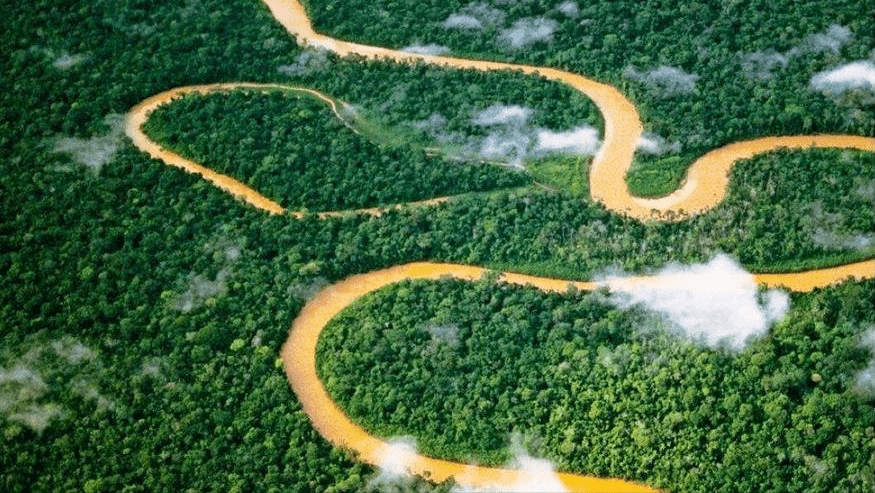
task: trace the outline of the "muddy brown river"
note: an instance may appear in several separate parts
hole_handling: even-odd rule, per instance
[[[642,199],[631,195],[624,181],[643,129],[635,106],[613,87],[582,76],[550,68],[417,54],[337,40],[315,32],[302,5],[294,0],[263,0],[277,20],[303,45],[326,48],[341,55],[354,54],[370,58],[381,57],[405,63],[415,59],[439,66],[483,70],[514,69],[562,82],[591,98],[602,113],[606,127],[603,143],[593,162],[589,176],[592,198],[611,210],[641,220],[678,220],[710,210],[723,200],[728,184],[728,172],[736,161],[781,148],[848,148],[875,151],[875,138],[841,135],[779,136],[734,143],[707,153],[693,163],[680,189],[660,199]],[[316,372],[315,353],[319,335],[329,321],[357,298],[382,287],[406,279],[436,279],[444,275],[469,280],[479,279],[486,270],[476,266],[419,262],[353,276],[319,291],[303,308],[294,321],[281,355],[290,385],[316,430],[331,443],[354,450],[360,460],[377,466],[391,445],[353,423],[328,395]],[[197,174],[245,203],[272,214],[284,213],[300,217],[301,212],[289,211],[245,184],[161,147],[140,130],[154,109],[190,92],[206,93],[239,89],[305,92],[322,100],[340,117],[335,100],[309,89],[272,84],[241,82],[175,88],[146,99],[128,112],[125,131],[139,149],[166,163]],[[526,472],[511,469],[474,466],[415,454],[404,464],[410,473],[440,481],[452,477],[463,487],[499,491],[526,479]],[[770,287],[780,286],[796,291],[808,291],[850,278],[875,278],[875,259],[846,265],[795,273],[755,275],[757,282]],[[656,490],[644,484],[617,478],[601,478],[580,474],[558,473],[558,478],[571,491],[606,492],[651,492]],[[506,273],[500,279],[511,284],[531,285],[545,291],[564,292],[571,286],[584,290],[594,289],[597,284]],[[352,211],[322,212],[320,218],[347,213],[379,214],[385,209],[375,208]],[[632,284],[657,282],[646,277],[624,279]],[[444,197],[415,203],[419,205],[435,204],[448,199]]]

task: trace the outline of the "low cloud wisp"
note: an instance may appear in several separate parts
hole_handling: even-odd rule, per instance
[[[530,121],[534,113],[533,109],[517,105],[494,104],[473,114],[470,120],[471,124],[485,129],[486,135],[477,137],[447,130],[448,120],[440,114],[433,114],[426,120],[414,123],[413,127],[424,132],[432,138],[447,146],[450,156],[462,159],[481,159],[521,167],[524,160],[534,157],[541,157],[551,153],[557,153],[569,155],[596,155],[601,144],[597,129],[588,125],[582,125],[566,131],[555,131],[541,127],[533,126]]]
[[[409,470],[416,458],[418,452],[416,442],[411,436],[389,438],[381,451],[378,466],[378,473],[367,482],[364,491],[397,492],[415,491],[414,487],[415,479]]]
[[[676,95],[692,93],[696,91],[696,83],[700,77],[695,74],[690,74],[677,67],[667,66],[664,65],[645,72],[640,71],[634,66],[629,65],[623,73],[626,78],[642,82],[657,94],[663,97],[668,97]]]
[[[473,30],[481,30],[487,27],[499,25],[503,23],[505,16],[504,12],[485,3],[479,2],[474,2],[463,7],[459,12],[451,14],[441,25],[446,29]]]
[[[295,63],[279,66],[277,70],[281,73],[291,76],[300,76],[312,72],[319,72],[328,68],[331,62],[328,57],[328,50],[317,48],[307,50],[298,55],[295,59]]]
[[[854,33],[848,28],[837,24],[833,24],[823,31],[809,35],[796,46],[783,53],[770,49],[763,51],[738,54],[742,69],[747,77],[754,80],[769,80],[777,70],[787,67],[790,60],[801,56],[820,53],[828,53],[839,54],[844,46],[854,38]]]
[[[537,132],[537,144],[535,148],[536,153],[546,153],[555,152],[567,154],[582,155],[596,155],[601,143],[598,136],[598,131],[594,127],[586,126],[581,126],[565,132],[555,132],[546,129],[542,129]]]
[[[499,41],[503,42],[512,49],[518,49],[537,42],[551,42],[553,38],[553,33],[559,26],[557,22],[551,19],[550,18],[525,18],[515,21],[511,27],[502,30],[499,36]]]
[[[637,146],[637,150],[645,154],[654,155],[661,155],[668,152],[677,153],[681,151],[681,143],[676,141],[669,143],[662,136],[652,133],[644,133],[639,139]]]
[[[61,137],[54,142],[53,152],[69,154],[75,162],[85,165],[96,173],[114,158],[118,150],[124,131],[124,115],[110,114],[104,120],[111,130],[105,135],[93,137],[89,139],[83,139],[72,137]]]
[[[674,324],[689,338],[702,341],[710,347],[726,346],[739,351],[749,339],[763,335],[771,325],[782,318],[789,308],[789,296],[776,288],[761,293],[753,275],[743,269],[736,261],[724,254],[718,254],[708,263],[686,266],[675,264],[665,267],[648,280],[607,278],[602,281],[614,294],[608,299],[617,306],[624,309],[639,306],[659,314]]]
[[[510,449],[514,457],[509,463],[505,464],[503,468],[521,472],[511,484],[487,488],[455,487],[452,493],[522,492],[533,493],[563,493],[569,491],[562,482],[556,471],[554,466],[549,460],[532,457],[521,443],[520,437],[515,435],[511,437],[511,445]],[[464,474],[457,480],[462,484],[466,483]]]
[[[811,87],[816,90],[828,95],[837,96],[849,90],[857,89],[868,90],[875,94],[875,63],[867,60],[854,62],[829,70],[817,73],[811,79]]]
[[[450,49],[448,47],[432,43],[424,45],[420,44],[415,44],[407,46],[401,49],[402,52],[429,55],[444,55],[450,53]]]
[[[93,372],[95,367],[99,368],[99,362],[95,351],[68,335],[59,339],[33,347],[14,361],[7,367],[0,367],[0,419],[23,426],[41,434],[54,420],[65,417],[70,413],[57,403],[48,401],[53,391],[62,390],[95,401],[100,409],[116,409],[115,401],[100,393]],[[64,389],[53,389],[48,382],[60,382]],[[59,381],[57,372],[63,370],[64,379]],[[59,369],[58,361],[63,361]]]
[[[866,398],[875,398],[875,326],[872,326],[860,336],[860,346],[865,349],[869,350],[871,358],[867,367],[857,373],[854,379],[854,389]]]

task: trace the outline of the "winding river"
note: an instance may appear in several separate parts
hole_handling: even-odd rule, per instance
[[[303,6],[297,0],[263,0],[276,19],[303,45],[321,47],[343,55],[352,54],[391,59],[402,63],[417,60],[435,65],[482,70],[514,69],[562,82],[591,98],[605,117],[605,138],[589,172],[592,198],[614,212],[642,220],[675,221],[710,210],[723,200],[727,188],[729,171],[736,161],[781,148],[848,148],[875,151],[875,138],[841,135],[779,136],[734,143],[702,155],[691,167],[681,188],[664,198],[642,199],[629,194],[624,180],[643,130],[636,107],[613,87],[582,76],[550,68],[418,54],[340,41],[314,32]],[[406,279],[435,279],[445,275],[468,280],[479,279],[487,270],[476,266],[422,262],[402,265],[347,278],[318,292],[301,310],[280,353],[290,385],[316,430],[333,444],[354,450],[362,461],[377,465],[392,446],[353,423],[328,395],[316,372],[315,355],[318,336],[329,321],[357,298],[382,287]],[[214,171],[166,149],[146,136],[141,127],[155,108],[185,94],[227,91],[237,89],[296,91],[321,99],[342,119],[336,101],[313,90],[273,84],[243,82],[180,87],[150,97],[130,110],[126,119],[126,132],[136,146],[156,159],[197,174],[250,205],[272,214],[284,213],[299,217],[304,213],[284,210],[280,205],[237,180]],[[413,454],[404,465],[409,472],[439,481],[452,477],[463,487],[496,491],[530,479],[524,471],[467,465]],[[851,264],[796,273],[755,275],[757,282],[766,286],[780,286],[796,291],[808,291],[850,278],[875,278],[875,259]],[[649,486],[628,480],[562,473],[557,477],[571,491],[606,492],[654,492]],[[501,275],[502,282],[534,286],[544,291],[563,292],[572,286],[585,291],[596,288],[597,284],[506,273]],[[381,208],[319,213],[320,218],[349,213],[381,214]],[[415,203],[421,205],[434,204],[448,199],[444,197]],[[646,277],[627,279],[623,282],[654,282]]]

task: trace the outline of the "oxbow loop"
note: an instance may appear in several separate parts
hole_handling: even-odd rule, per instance
[[[647,199],[631,196],[624,180],[644,131],[636,107],[614,87],[576,74],[551,68],[447,57],[428,50],[396,50],[341,41],[315,32],[302,4],[295,0],[263,0],[276,19],[303,45],[323,48],[341,55],[353,54],[369,58],[386,58],[402,63],[418,61],[445,67],[485,70],[515,70],[559,81],[589,97],[601,111],[605,124],[605,136],[591,166],[589,179],[592,198],[614,212],[641,220],[679,221],[714,208],[725,198],[730,168],[740,160],[782,148],[842,148],[875,151],[875,138],[846,135],[787,136],[763,138],[734,143],[707,153],[693,163],[681,188],[664,198]],[[401,474],[412,473],[440,481],[452,477],[464,488],[489,491],[503,491],[534,483],[574,491],[605,492],[655,492],[654,488],[627,480],[561,473],[539,467],[499,468],[479,467],[421,456],[410,443],[388,443],[354,424],[332,400],[315,372],[316,342],[321,331],[334,316],[360,296],[403,279],[436,279],[444,275],[474,281],[487,271],[481,267],[449,264],[413,263],[355,276],[321,290],[305,305],[294,322],[281,354],[290,384],[316,429],[333,444],[354,450],[362,461],[379,466],[389,453]],[[205,93],[244,89],[303,91],[321,99],[337,114],[337,103],[330,97],[311,89],[273,84],[242,82],[180,87],[152,96],[128,111],[124,128],[136,147],[167,164],[200,174],[203,178],[254,207],[272,214],[288,213],[299,217],[303,213],[284,210],[281,206],[245,184],[161,147],[140,129],[154,109],[178,96],[194,92]],[[842,266],[788,274],[764,274],[754,276],[758,284],[806,292],[850,278],[875,278],[875,259]],[[502,282],[533,286],[546,291],[564,291],[570,284],[579,289],[595,289],[600,283],[582,283],[508,273],[501,276]],[[381,209],[361,209],[353,211],[324,212],[318,215],[323,218],[351,212],[380,215]],[[652,283],[654,278],[628,278],[610,281],[616,283]],[[447,200],[443,197],[401,205],[429,205]]]

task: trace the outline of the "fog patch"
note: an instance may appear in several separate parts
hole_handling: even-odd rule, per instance
[[[521,167],[524,160],[533,157],[540,157],[550,153],[558,153],[578,155],[595,155],[600,145],[597,130],[589,125],[583,125],[570,130],[557,132],[549,129],[533,126],[530,121],[534,113],[533,109],[516,105],[494,104],[473,114],[469,122],[485,130],[487,134],[480,136],[471,136],[447,130],[447,119],[436,112],[426,120],[413,123],[413,127],[424,132],[430,137],[447,146],[447,154],[460,159],[476,158]]]
[[[690,265],[670,264],[646,280],[618,277],[602,278],[601,282],[613,292],[608,301],[623,309],[639,306],[661,315],[675,325],[689,338],[702,342],[710,347],[726,347],[737,350],[743,348],[747,340],[763,335],[771,325],[782,318],[789,308],[789,297],[782,291],[774,289],[761,292],[753,275],[743,269],[735,260],[724,254],[717,254],[709,263]]]
[[[476,18],[472,16],[461,14],[452,14],[442,23],[442,27],[449,29],[478,30],[482,29],[483,27],[482,23]]]
[[[442,115],[438,113],[433,113],[428,119],[413,123],[412,127],[424,132],[431,138],[443,143],[462,140],[463,136],[459,133],[451,133],[446,130],[448,120]]]
[[[163,379],[164,371],[164,363],[162,359],[158,357],[152,357],[144,360],[141,364],[139,376],[148,378],[159,379]]]
[[[77,365],[85,361],[90,361],[95,359],[96,355],[95,351],[82,344],[76,340],[71,338],[64,338],[54,341],[50,345],[51,349],[59,356],[65,360],[70,364]]]
[[[857,373],[854,378],[854,390],[867,398],[875,398],[875,325],[868,328],[860,337],[859,342],[860,347],[869,351],[871,357],[867,367]]]
[[[53,60],[52,65],[56,68],[60,70],[65,70],[77,65],[87,58],[83,55],[78,54],[74,55],[70,55],[66,53],[64,53]]]
[[[477,113],[472,117],[471,122],[475,125],[489,128],[490,133],[477,142],[473,142],[474,146],[478,147],[477,154],[486,160],[499,161],[504,161],[513,166],[520,167],[527,155],[532,138],[528,123],[534,110],[515,105],[509,106],[498,104],[494,104]]]
[[[828,52],[838,54],[843,46],[853,39],[853,33],[849,28],[836,24],[831,24],[824,32],[812,34],[807,37],[795,51],[791,50],[794,55],[799,51],[816,53],[823,52]]]
[[[807,232],[809,239],[816,245],[833,250],[856,249],[863,249],[875,246],[875,232],[858,233],[858,234],[844,232],[844,218],[842,214],[826,212],[820,201],[815,201],[810,205],[806,220],[803,224],[803,231]],[[865,194],[866,183],[862,183],[853,193],[868,202],[868,207],[875,207],[875,197]]]
[[[317,276],[308,281],[293,283],[288,286],[286,291],[289,296],[306,302],[313,298],[313,296],[330,283],[325,277]]]
[[[537,144],[535,148],[535,152],[542,153],[559,152],[559,153],[579,155],[595,155],[601,144],[598,134],[598,130],[590,126],[586,125],[563,132],[555,132],[545,129],[540,129],[537,133]]]
[[[417,448],[415,440],[411,437],[405,436],[403,437],[395,437],[387,440],[378,453],[379,457],[377,465],[378,473],[369,480],[365,487],[365,491],[396,492],[404,492],[411,491],[416,481],[411,474],[410,469],[417,457]]]
[[[564,2],[557,7],[557,10],[567,16],[572,17],[576,17],[579,13],[579,8],[577,3],[569,0]]]
[[[471,121],[476,125],[485,126],[504,125],[521,127],[527,124],[534,111],[530,108],[527,108],[516,105],[510,106],[499,104],[494,104],[475,114]]]
[[[425,330],[430,334],[432,343],[445,344],[454,347],[459,345],[459,338],[458,334],[459,330],[459,326],[452,324],[427,324]]]
[[[813,89],[832,96],[837,96],[849,90],[860,89],[875,93],[875,65],[872,61],[864,60],[854,62],[829,70],[817,73],[811,79],[810,85]]]
[[[199,274],[189,274],[187,282],[187,288],[177,299],[174,305],[175,309],[185,313],[201,306],[206,300],[224,295],[227,291],[226,281],[230,274],[230,269],[224,268],[219,271],[214,280]]]
[[[450,49],[448,47],[432,43],[425,45],[417,44],[410,45],[401,49],[402,52],[436,56],[450,53]]]
[[[554,20],[546,18],[525,18],[515,21],[511,27],[502,30],[498,39],[512,49],[518,49],[537,42],[551,42],[553,38],[553,33],[558,27],[558,22]]]
[[[84,165],[96,173],[107,163],[111,161],[117,153],[124,131],[124,115],[112,114],[104,118],[104,122],[111,128],[107,134],[86,139],[81,139],[73,137],[62,137],[55,140],[52,152],[68,154],[76,162]]]
[[[839,234],[824,228],[817,227],[811,234],[810,238],[814,244],[834,250],[851,249],[864,249],[875,246],[875,233],[861,234],[857,235]]]
[[[656,94],[663,97],[668,97],[676,95],[692,93],[696,91],[696,81],[701,77],[695,74],[690,74],[677,67],[665,66],[661,66],[646,72],[641,72],[634,66],[630,65],[625,69],[623,74],[626,78],[644,83],[651,90]]]
[[[102,394],[99,390],[97,384],[88,378],[80,378],[73,381],[71,385],[71,390],[73,394],[94,401],[98,410],[105,411],[116,410],[116,403],[110,398]]]
[[[54,390],[63,392],[63,389],[52,389],[47,382],[56,381],[55,373],[62,372],[66,375],[72,374],[70,381],[62,382],[70,393],[91,400],[96,400],[99,409],[116,409],[113,401],[100,393],[91,371],[96,361],[97,353],[74,338],[66,336],[53,341],[36,345],[10,363],[8,367],[0,367],[0,416],[7,421],[26,427],[40,434],[56,419],[65,417],[68,413],[63,407],[56,403],[46,401],[50,392]],[[67,364],[59,367],[59,361]]]
[[[739,53],[739,58],[742,69],[747,77],[754,80],[766,80],[772,77],[775,71],[787,67],[790,59],[808,54],[813,54],[826,52],[838,54],[843,46],[853,39],[853,33],[849,28],[836,24],[832,24],[824,31],[810,35],[797,45],[783,54],[774,50],[759,51],[750,53]]]
[[[328,50],[319,48],[308,49],[299,54],[295,59],[295,63],[278,67],[278,71],[283,74],[291,76],[299,76],[307,74],[311,72],[320,72],[328,68],[331,62],[328,57]]]
[[[227,293],[227,282],[233,272],[233,265],[242,256],[243,240],[233,240],[224,235],[230,232],[226,231],[223,234],[206,242],[203,248],[205,253],[212,261],[213,265],[221,266],[214,276],[206,274],[193,272],[188,274],[182,292],[174,297],[172,304],[173,309],[186,313],[200,307],[208,301],[222,296]]]
[[[569,491],[559,477],[552,462],[548,460],[531,456],[522,444],[519,435],[512,435],[510,450],[514,457],[503,468],[519,471],[512,483],[488,488],[474,488],[462,486],[455,487],[451,491],[455,493],[516,492],[539,493],[557,493]],[[456,480],[461,484],[466,483],[464,472]]]
[[[442,24],[445,29],[478,30],[501,24],[504,20],[505,16],[504,12],[485,3],[479,2],[475,2],[463,7],[459,12],[451,14]]]
[[[640,153],[658,156],[670,152],[676,153],[681,151],[681,143],[677,141],[669,143],[662,137],[657,134],[651,133],[644,133],[639,139],[636,148]]]
[[[743,54],[740,55],[740,63],[745,74],[749,79],[764,80],[771,78],[775,69],[784,68],[788,65],[789,60],[787,56],[773,50],[771,51],[761,51]]]

